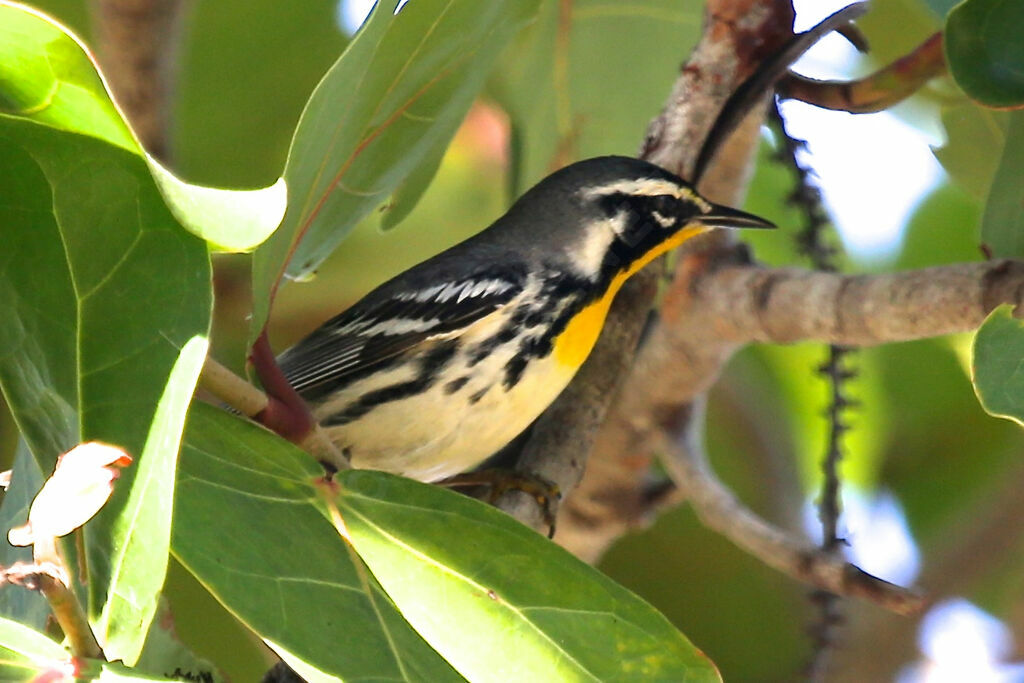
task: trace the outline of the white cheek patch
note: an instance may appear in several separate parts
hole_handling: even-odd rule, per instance
[[[579,265],[584,276],[591,277],[599,273],[607,252],[611,243],[625,228],[627,217],[625,212],[620,212],[613,217],[590,225],[582,239],[573,246],[573,261]]]
[[[655,210],[651,212],[653,217],[663,228],[669,228],[676,224],[677,220],[675,217],[667,217]]]

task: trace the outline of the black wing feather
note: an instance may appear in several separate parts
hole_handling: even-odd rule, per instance
[[[377,289],[355,305],[326,323],[279,357],[279,365],[291,384],[306,400],[315,401],[370,373],[389,360],[395,359],[425,340],[463,328],[490,314],[520,294],[523,288],[523,276],[513,271],[498,273],[489,269],[474,275],[466,276],[420,288],[403,288],[400,281],[393,281]]]

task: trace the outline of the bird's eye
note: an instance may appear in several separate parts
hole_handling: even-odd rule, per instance
[[[678,199],[671,195],[664,194],[653,197],[651,201],[651,206],[652,210],[657,212],[663,216],[667,217],[675,215],[678,203]]]

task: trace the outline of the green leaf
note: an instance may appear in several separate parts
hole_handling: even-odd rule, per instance
[[[534,15],[540,0],[509,0],[500,3],[471,0],[416,0],[393,16],[396,1],[378,2],[369,19],[311,96],[294,135],[285,172],[289,188],[289,207],[280,228],[255,254],[253,270],[254,306],[253,337],[265,326],[272,297],[282,277],[300,278],[309,275],[365,215],[411,178],[413,187],[402,192],[416,196],[432,175],[421,170],[434,164],[476,95],[503,45]]]
[[[428,642],[470,681],[602,681],[615,680],[720,681],[716,667],[654,608],[582,561],[504,514],[480,502],[437,487],[378,472],[353,470],[335,476],[341,486],[335,501],[354,546],[406,618]]]
[[[605,0],[578,0],[572,3],[546,2],[538,19],[505,54],[489,89],[508,112],[518,138],[518,170],[512,194],[517,194],[559,167],[578,159],[606,154],[635,155],[642,142],[643,131],[662,106],[686,54],[698,38],[703,17],[700,3],[682,3],[677,0],[640,0],[622,3]],[[562,23],[560,13],[565,6],[571,10],[568,22]],[[629,47],[609,51],[609,45]]]
[[[119,446],[137,458],[123,473],[109,503],[84,529],[90,575],[89,614],[107,656],[133,662],[154,612],[166,565],[175,462],[182,424],[205,355],[211,310],[210,262],[204,242],[182,230],[167,210],[142,159],[106,142],[27,121],[0,116],[0,217],[5,245],[0,255],[0,307],[6,314],[0,330],[0,383],[21,431],[44,472],[49,472],[57,456],[81,441],[100,440]]]
[[[173,615],[165,599],[161,599],[156,616],[151,625],[141,654],[134,668],[138,671],[150,674],[171,675],[178,675],[190,681],[201,681],[205,683],[224,683],[224,677],[208,662],[198,657],[179,640],[175,632],[175,623]]]
[[[952,76],[970,97],[989,107],[1004,108],[1024,106],[1024,44],[1020,39],[1020,29],[1024,24],[1024,4],[1016,0],[965,0],[950,11],[946,24],[944,47]]]
[[[974,339],[972,366],[972,379],[977,396],[985,410],[992,415],[1009,419],[1024,425],[1024,323],[1012,315],[1014,306],[1004,305],[994,310],[979,329]]]
[[[37,10],[5,0],[0,0],[0,113],[30,120],[63,130],[95,137],[144,157],[159,187],[176,218],[188,229],[214,245],[231,251],[247,251],[262,243],[279,223],[284,213],[287,194],[283,178],[270,187],[254,190],[229,190],[193,185],[180,180],[142,149],[112,99],[96,65],[82,42],[67,29]]]
[[[6,531],[26,522],[31,502],[42,486],[45,476],[30,451],[24,439],[20,439],[13,464],[11,482],[0,505],[0,532],[4,533],[0,545],[0,566],[8,567],[17,562],[32,563],[33,559],[32,547],[13,547],[7,540]],[[40,592],[10,586],[0,588],[0,616],[12,619],[37,630],[44,630],[52,613],[47,601]]]
[[[1024,112],[1015,112],[1010,115],[1005,144],[999,164],[992,182],[982,219],[981,239],[990,249],[992,254],[999,257],[1018,258],[1024,257],[1024,180]]]
[[[174,486],[178,450],[187,410],[208,350],[207,338],[198,334],[185,343],[166,381],[163,394],[158,401],[141,456],[137,460],[130,486],[118,485],[111,501],[85,529],[90,573],[102,580],[91,582],[93,605],[102,604],[102,608],[94,625],[108,655],[133,663],[141,652],[147,630],[156,612],[168,563]]]
[[[95,660],[72,659],[70,653],[48,637],[19,623],[0,618],[0,680],[8,682],[40,683],[44,681],[64,681],[73,679],[77,681],[97,681],[111,683],[137,681],[179,681],[183,679],[172,673],[169,677],[152,677],[130,669],[118,663]]]
[[[225,607],[258,634],[301,675],[309,681],[348,680],[456,681],[461,679],[412,630],[320,510],[315,482],[323,477],[323,470],[309,455],[260,428],[202,404],[193,406],[181,459],[172,546],[178,559]]]
[[[988,195],[1005,146],[1007,128],[1009,117],[1007,113],[983,108],[969,102],[965,102],[944,108],[941,117],[946,133],[946,143],[941,147],[933,150],[936,157],[950,176],[960,185],[978,199],[984,200]]]
[[[70,658],[69,653],[58,644],[44,635],[22,624],[6,619],[0,618],[0,680],[9,681],[35,681],[37,674],[48,669],[62,668]]]

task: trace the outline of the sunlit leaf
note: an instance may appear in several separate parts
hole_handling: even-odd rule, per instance
[[[992,312],[976,334],[973,351],[972,371],[974,387],[982,406],[991,414],[1024,424],[1024,323],[1012,315],[1013,307],[1005,304]]]
[[[210,265],[205,243],[181,229],[168,211],[141,158],[97,139],[22,120],[0,116],[0,217],[5,245],[0,254],[0,306],[6,318],[0,328],[0,384],[23,434],[44,472],[52,469],[56,456],[83,440],[100,440],[120,447],[138,458],[137,465],[126,470],[109,504],[84,528],[90,573],[90,614],[107,655],[131,662],[137,655],[154,610],[166,566],[175,463],[184,415],[205,355],[211,305]]]
[[[716,667],[654,608],[563,549],[494,508],[451,491],[379,472],[352,470],[339,474],[338,510],[354,546],[406,618],[429,643],[471,681],[519,681],[538,680],[583,681],[631,680],[720,681]]]
[[[82,42],[67,29],[37,10],[6,0],[0,0],[0,113],[30,120],[60,129],[95,137],[144,157],[174,215],[188,229],[215,245],[230,250],[248,250],[262,242],[279,223],[285,208],[286,192],[283,180],[269,187],[257,190],[229,190],[192,185],[179,179],[142,150],[113,101],[96,65]]]
[[[253,333],[264,327],[274,291],[284,276],[297,278],[309,275],[363,217],[409,179],[414,183],[402,195],[417,196],[432,174],[423,169],[436,166],[437,159],[469,107],[501,48],[535,12],[540,0],[514,0],[498,3],[469,0],[416,0],[393,17],[396,0],[378,3],[369,19],[311,96],[293,138],[285,173],[289,188],[289,207],[280,229],[256,252],[253,271],[254,304]]]
[[[944,46],[951,73],[956,81],[970,97],[989,107],[1024,107],[1024,44],[1020,39],[1020,29],[1024,22],[1024,4],[1015,0],[965,0],[951,10],[947,19]]]
[[[110,683],[138,681],[182,681],[175,672],[168,672],[167,676],[153,677],[130,669],[118,663],[95,660],[73,659],[70,653],[58,644],[44,635],[16,622],[0,618],[0,680],[12,683],[70,683],[82,681],[94,681]]]
[[[69,661],[69,653],[48,637],[21,624],[7,619],[0,618],[0,679],[7,681],[33,681],[39,673],[52,669],[74,671]]]
[[[305,453],[264,430],[200,403],[193,408],[181,459],[173,540],[174,554],[224,606],[258,634],[301,675],[309,681],[352,680],[453,681],[462,679],[414,633],[319,509],[314,481],[323,476],[322,468]]]

